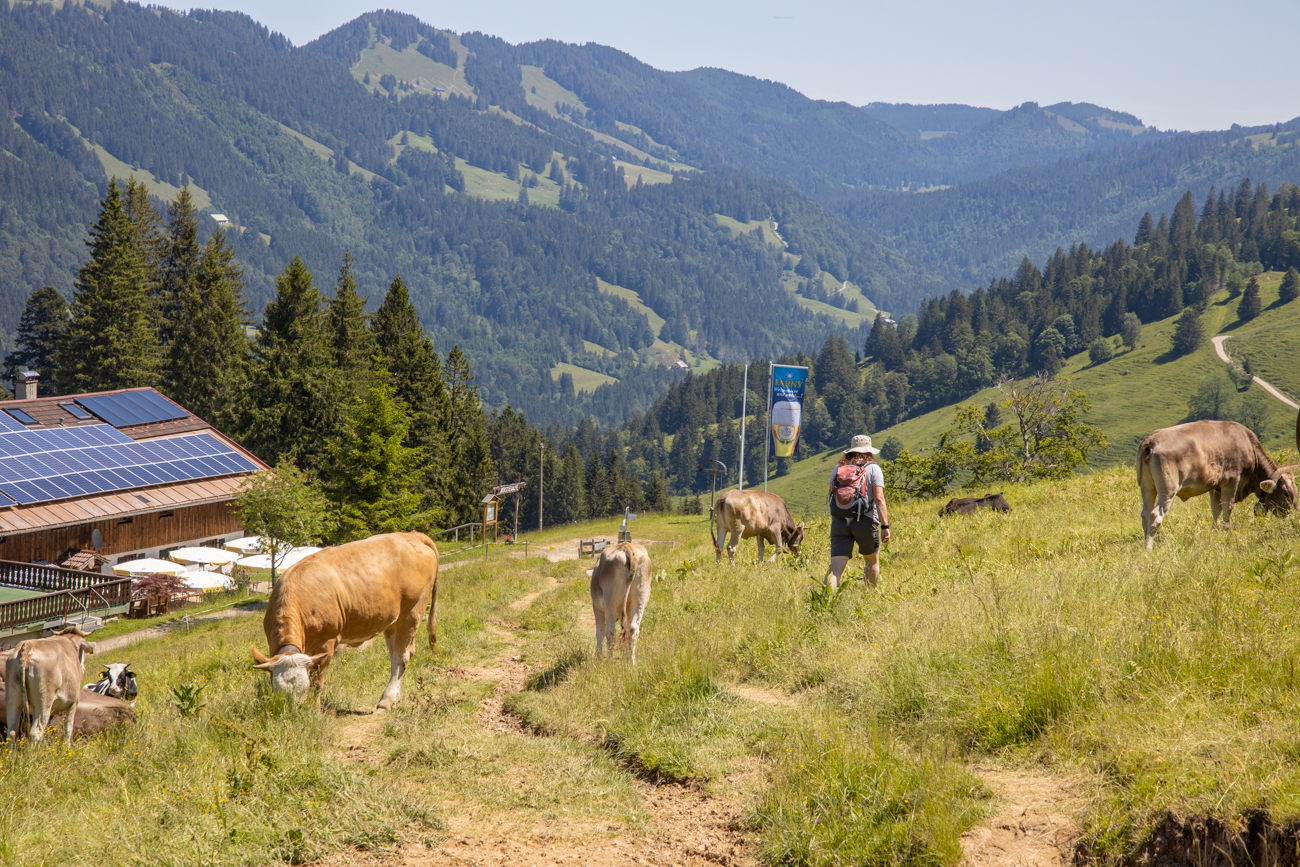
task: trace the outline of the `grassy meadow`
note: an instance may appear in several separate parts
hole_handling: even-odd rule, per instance
[[[1206,500],[1175,505],[1153,553],[1141,549],[1138,490],[1127,467],[1008,489],[1014,513],[940,520],[934,501],[894,502],[879,591],[855,581],[833,596],[819,590],[829,551],[825,519],[814,520],[803,555],[761,565],[746,542],[734,568],[715,565],[703,516],[644,517],[632,527],[649,545],[657,574],[634,669],[622,660],[593,660],[587,562],[467,558],[440,576],[438,656],[419,639],[401,705],[389,715],[369,716],[388,674],[383,644],[337,657],[320,705],[292,706],[269,693],[264,674],[250,670],[249,643],[262,643],[259,617],[222,621],[90,661],[130,660],[140,677],[140,723],[73,746],[0,747],[0,863],[306,863],[340,850],[384,854],[439,845],[457,824],[566,822],[593,841],[647,830],[635,778],[682,782],[744,800],[749,834],[764,864],[957,864],[962,832],[997,810],[998,800],[974,772],[981,766],[1020,768],[1087,781],[1079,852],[1100,863],[1131,863],[1154,825],[1168,815],[1217,818],[1236,828],[1261,809],[1278,825],[1300,821],[1300,686],[1294,661],[1300,646],[1300,564],[1292,559],[1300,518],[1262,518],[1241,507],[1233,534],[1211,531]],[[526,686],[503,700],[531,734],[504,732],[483,723],[482,707],[495,685],[472,674],[506,653],[530,668]],[[610,521],[535,535],[531,552],[579,537],[615,535]],[[167,695],[178,684],[203,685],[204,708],[183,716]],[[729,771],[758,768],[757,784],[740,793],[726,788]],[[526,611],[510,605],[526,594],[538,594]]]

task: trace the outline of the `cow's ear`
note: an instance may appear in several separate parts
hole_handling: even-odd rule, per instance
[[[311,663],[313,665],[317,665],[329,655],[328,653],[321,653],[310,657]]]
[[[1275,489],[1278,483],[1274,480],[1265,480],[1260,483],[1261,490],[1266,493],[1272,493]]]
[[[259,651],[256,646],[251,646],[251,650],[252,656],[256,663],[254,667],[262,667],[271,660]]]

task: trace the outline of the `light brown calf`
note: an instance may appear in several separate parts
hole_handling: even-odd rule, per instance
[[[5,658],[5,679],[6,729],[11,742],[26,734],[34,744],[42,739],[53,714],[63,714],[63,734],[67,743],[71,743],[77,706],[82,694],[81,681],[84,674],[84,656],[94,651],[85,634],[75,627],[65,627],[60,633],[48,638],[32,639],[22,642]]]
[[[593,570],[590,589],[596,628],[596,656],[602,656],[602,640],[607,651],[612,657],[616,624],[622,620],[621,643],[628,646],[632,664],[635,665],[636,646],[642,617],[649,600],[652,578],[651,560],[645,548],[633,542],[621,542],[604,548]]]

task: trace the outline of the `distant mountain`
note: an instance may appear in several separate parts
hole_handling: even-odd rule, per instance
[[[955,133],[966,132],[991,122],[1003,113],[996,109],[959,104],[919,104],[874,102],[862,107],[862,111],[900,130],[910,137],[922,141]]]

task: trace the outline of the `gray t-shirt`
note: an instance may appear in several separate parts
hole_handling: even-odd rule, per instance
[[[871,462],[864,465],[867,473],[867,484],[868,488],[884,488],[883,472],[880,466],[875,462]],[[832,471],[828,484],[833,486],[834,482],[835,474],[838,469],[838,464]]]

